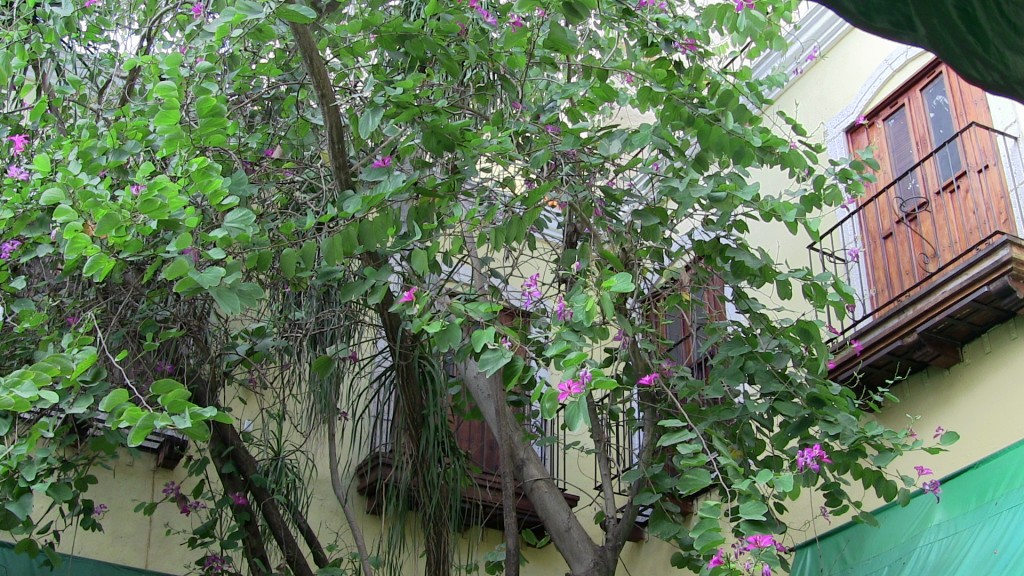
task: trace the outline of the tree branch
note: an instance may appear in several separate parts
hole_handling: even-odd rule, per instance
[[[353,536],[359,556],[363,576],[374,576],[374,572],[369,560],[369,556],[363,533],[348,499],[348,488],[344,486],[340,478],[339,467],[340,463],[337,450],[337,426],[336,417],[328,417],[328,439],[329,461],[332,489],[342,508],[347,523]]]

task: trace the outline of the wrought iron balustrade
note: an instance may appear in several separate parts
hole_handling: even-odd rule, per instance
[[[857,295],[857,303],[847,308],[850,313],[841,322],[829,310],[826,322],[844,334],[858,325],[890,312],[903,300],[977,250],[1001,235],[1019,235],[1022,229],[1022,195],[1024,187],[1024,160],[1018,139],[1010,134],[976,123],[971,123],[941,144],[911,167],[888,182],[878,182],[879,190],[841,209],[838,222],[823,232],[820,239],[808,246],[812,270],[832,272],[852,286]]]

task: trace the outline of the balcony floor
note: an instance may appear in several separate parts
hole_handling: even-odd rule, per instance
[[[836,355],[835,368],[830,371],[831,379],[849,384],[859,389],[875,389],[886,386],[896,377],[905,376],[932,366],[948,368],[962,361],[961,347],[1017,314],[1024,313],[1024,240],[1014,236],[999,234],[957,264],[931,278],[925,286],[902,301],[891,306],[887,312],[856,328],[848,337],[860,341],[862,350],[859,355],[843,342]]]

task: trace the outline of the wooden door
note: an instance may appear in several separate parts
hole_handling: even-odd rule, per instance
[[[941,267],[960,258],[995,230],[1015,233],[1014,223],[993,134],[986,128],[992,124],[984,92],[960,79],[947,67],[936,60],[847,132],[851,150],[859,151],[871,145],[879,165],[875,181],[859,201],[860,233],[857,246],[849,246],[843,256],[850,265],[860,265],[866,271],[871,294],[870,308],[877,313],[885,312],[889,306],[910,294]]]

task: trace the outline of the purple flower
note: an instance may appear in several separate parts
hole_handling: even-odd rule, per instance
[[[5,138],[13,144],[13,155],[19,155],[24,151],[29,141],[29,137],[22,134],[18,134]]]
[[[856,205],[856,197],[850,196],[845,199],[840,207],[846,210],[852,210]]]
[[[588,368],[584,368],[579,371],[578,377],[579,375],[579,381],[584,385],[590,384],[592,381],[592,375]]]
[[[372,163],[371,168],[386,168],[391,166],[392,162],[392,156],[382,156],[377,159]]]
[[[933,479],[925,482],[921,484],[922,490],[926,493],[930,493],[936,496],[936,502],[939,503],[940,499],[939,495],[942,491],[940,487],[940,481],[937,479]]]
[[[188,247],[180,251],[183,256],[189,256],[193,261],[196,265],[200,259],[200,254],[199,250],[193,247]]]
[[[517,101],[513,101],[510,106],[513,110],[518,111],[523,111],[525,107],[522,103]]]
[[[197,2],[192,6],[191,11],[193,17],[197,19],[203,17],[205,9],[202,3]]]
[[[481,16],[485,23],[490,24],[488,25],[496,26],[498,22],[496,16],[491,13],[487,10],[481,7],[476,8],[477,13]]]
[[[13,253],[23,245],[22,241],[15,239],[13,239],[0,244],[0,260],[9,260]]]
[[[806,468],[816,472],[820,472],[820,464],[825,463],[830,464],[832,463],[827,454],[822,448],[820,444],[816,444],[812,447],[802,449],[797,452],[797,468],[799,473]]]
[[[559,391],[558,398],[559,402],[564,402],[572,396],[583,393],[585,389],[585,385],[580,381],[570,379],[559,384],[557,388]]]
[[[508,26],[516,30],[523,27],[525,24],[521,17],[517,14],[513,14],[510,18]]]
[[[633,84],[635,80],[634,76],[630,73],[626,73],[624,78],[626,83],[629,84]]]
[[[851,315],[855,313],[856,309],[856,305],[854,304],[847,304],[845,307],[847,311]]]
[[[87,8],[94,6],[98,4],[99,4],[99,0],[85,0],[84,4],[83,6]]]
[[[693,53],[699,51],[699,46],[696,39],[692,38],[684,38],[683,40],[678,42],[674,42],[674,47],[684,53]]]
[[[745,550],[750,551],[757,549],[772,548],[777,546],[778,544],[775,539],[774,536],[766,534],[756,535],[745,537],[746,544],[744,547]]]
[[[77,315],[72,315],[65,318],[66,323],[69,328],[73,328],[78,325],[81,321],[81,317]]]
[[[908,436],[911,438],[918,438],[917,434],[912,427],[908,429]]]
[[[524,299],[524,307],[529,310],[542,300],[543,295],[539,288],[539,273],[531,275],[523,284],[522,288]]]
[[[418,290],[418,287],[412,287],[403,294],[398,301],[400,303],[409,303],[415,301],[415,294]]]
[[[138,196],[144,189],[145,191],[145,186],[140,184],[132,184],[130,187],[130,193],[134,196]]]
[[[833,325],[829,324],[828,326],[827,324],[827,331],[832,334],[836,335],[840,335],[840,331],[835,327]]]
[[[165,496],[176,497],[180,495],[181,486],[173,481],[169,481],[163,486],[162,492]]]
[[[277,153],[277,147],[275,146],[276,147],[271,147],[264,150],[263,152],[263,156],[269,158],[274,158]]]
[[[642,377],[638,380],[637,384],[641,386],[645,386],[649,387],[654,385],[655,383],[661,376],[657,373],[652,373]]]
[[[236,492],[229,495],[234,505],[242,506],[250,504],[245,495],[239,492]]]
[[[805,58],[805,62],[812,62],[816,60],[819,56],[819,49],[816,45],[811,51]]]
[[[109,507],[105,504],[100,503],[95,505],[92,514],[93,517],[100,517],[108,511]]]
[[[7,176],[13,179],[23,181],[28,181],[30,178],[30,173],[20,166],[10,165],[7,171]]]
[[[860,356],[863,351],[863,344],[858,340],[854,339],[849,342],[850,346],[854,349],[856,356]]]
[[[218,574],[226,571],[229,563],[227,559],[217,554],[209,554],[204,560],[203,567],[203,571],[208,574]]]
[[[719,548],[713,557],[709,562],[707,567],[709,571],[717,567],[724,565],[723,550]]]
[[[933,439],[937,439],[941,437],[945,432],[945,430],[942,426],[937,426],[933,435]]]
[[[547,11],[542,8],[538,7],[535,10],[535,15],[540,18],[542,18],[546,17],[546,12]]]
[[[861,250],[860,248],[855,247],[847,249],[847,258],[850,263],[855,263],[859,261]]]
[[[508,350],[512,350],[513,346],[512,342],[507,336],[503,336],[500,341],[503,347],[507,349]]]
[[[741,12],[746,9],[752,9],[754,6],[754,0],[734,0],[735,4],[735,9],[737,13]]]
[[[918,477],[919,478],[923,476],[930,475],[934,474],[932,470],[926,467],[921,465],[914,466],[914,468],[917,473]]]
[[[864,115],[860,115],[856,120],[855,124],[859,126],[867,125],[869,123],[865,116]]]
[[[830,524],[830,514],[829,510],[824,504],[819,507],[820,516],[824,519]]]
[[[182,504],[179,508],[179,512],[187,517],[191,515],[191,514],[200,510],[207,509],[207,506],[204,502],[197,500]]]
[[[836,368],[837,364],[834,360],[829,360],[827,363],[827,368],[830,372]]]
[[[154,370],[157,374],[162,374],[169,375],[174,372],[174,365],[168,361],[160,360],[155,363]]]
[[[580,261],[576,261],[573,266],[574,272],[578,273],[579,272],[580,272],[583,266],[581,262]]]
[[[556,316],[559,321],[564,322],[570,322],[573,316],[573,311],[569,308],[561,295],[557,297],[556,312]]]
[[[553,135],[557,135],[561,133],[561,129],[557,126],[550,124],[544,125],[544,130],[548,132],[549,134]]]

